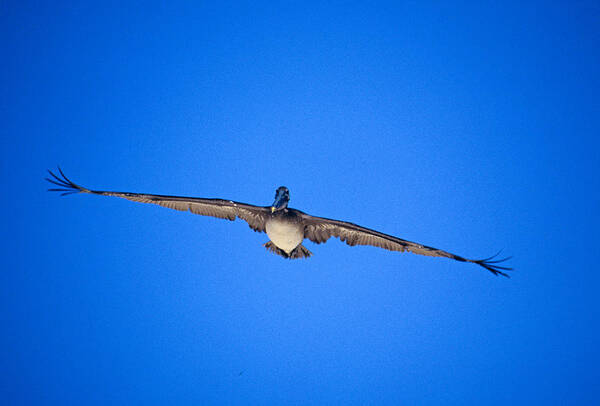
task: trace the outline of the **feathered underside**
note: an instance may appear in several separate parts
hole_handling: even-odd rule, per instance
[[[50,191],[62,192],[62,196],[78,193],[87,193],[106,196],[111,196],[123,198],[132,201],[137,202],[154,204],[181,211],[190,211],[191,213],[225,219],[232,221],[239,218],[247,222],[250,228],[258,232],[265,232],[265,224],[270,211],[268,207],[255,206],[243,203],[220,199],[211,199],[161,195],[123,192],[91,190],[76,184],[67,178],[60,168],[58,169],[60,177],[48,169],[48,171],[52,178],[46,178],[46,180],[59,187],[47,189]]]
[[[334,237],[338,238],[342,241],[351,246],[360,245],[368,245],[383,248],[387,250],[402,252],[406,251],[421,255],[436,257],[444,257],[463,262],[467,262],[474,263],[481,266],[494,274],[509,277],[504,271],[509,271],[513,268],[498,265],[511,258],[495,259],[498,254],[488,258],[482,259],[469,259],[435,248],[405,240],[347,222],[324,218],[311,216],[298,211],[299,215],[303,216],[303,221],[305,225],[305,237],[318,244],[326,242],[329,238]]]

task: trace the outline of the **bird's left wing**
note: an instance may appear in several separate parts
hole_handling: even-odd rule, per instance
[[[318,244],[325,242],[331,237],[336,237],[350,246],[361,245],[368,245],[383,248],[388,250],[401,252],[408,251],[416,254],[435,257],[444,257],[463,262],[469,262],[477,264],[483,267],[496,275],[510,276],[503,272],[512,269],[497,264],[509,259],[509,258],[494,260],[495,256],[483,259],[469,259],[435,248],[402,239],[389,235],[351,223],[337,220],[312,216],[298,211],[298,213],[302,218],[305,225],[305,237]]]
[[[232,221],[239,218],[247,222],[250,228],[258,232],[265,232],[265,225],[266,219],[270,211],[268,207],[257,206],[228,200],[173,196],[124,192],[91,190],[76,184],[67,178],[59,167],[59,177],[51,171],[48,171],[52,178],[46,178],[46,180],[60,187],[48,189],[50,191],[63,192],[62,195],[78,193],[87,193],[99,195],[119,197],[136,202],[156,204],[165,207],[181,211],[189,211],[196,214],[231,220]]]

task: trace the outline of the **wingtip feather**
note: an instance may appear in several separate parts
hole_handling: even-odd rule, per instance
[[[499,263],[503,263],[509,260],[513,257],[512,256],[491,261],[499,255],[501,251],[498,252],[498,253],[488,258],[477,260],[470,260],[470,262],[475,263],[481,266],[491,272],[496,276],[501,275],[510,279],[510,275],[502,271],[512,271],[513,269],[512,267],[500,266]]]
[[[76,184],[66,177],[60,166],[57,165],[58,170],[62,178],[58,176],[55,173],[48,169],[47,171],[53,179],[46,177],[45,180],[59,187],[60,188],[51,188],[47,191],[58,192],[65,192],[60,195],[63,196],[83,192],[89,192],[88,190]]]

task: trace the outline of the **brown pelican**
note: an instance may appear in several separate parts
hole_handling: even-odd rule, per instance
[[[186,197],[137,193],[92,190],[78,185],[68,179],[59,167],[60,177],[48,170],[52,178],[45,179],[58,186],[47,190],[60,192],[64,195],[83,193],[118,197],[141,203],[150,203],[181,211],[189,211],[196,214],[232,220],[239,218],[247,222],[250,228],[257,232],[265,232],[271,240],[264,244],[267,250],[288,259],[307,258],[313,254],[301,243],[306,238],[317,244],[325,242],[332,237],[336,237],[350,246],[361,245],[369,245],[399,252],[408,251],[417,254],[435,257],[443,257],[476,264],[497,275],[509,277],[504,271],[513,269],[498,264],[511,258],[493,259],[499,254],[483,259],[469,259],[435,248],[405,240],[348,222],[312,216],[296,209],[288,208],[290,197],[289,190],[282,185],[275,191],[275,200],[271,206],[258,206],[222,199]]]

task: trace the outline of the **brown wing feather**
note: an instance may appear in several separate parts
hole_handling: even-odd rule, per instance
[[[490,258],[477,260],[464,258],[446,251],[409,241],[350,223],[332,219],[311,216],[298,211],[302,217],[305,225],[305,237],[318,244],[325,242],[332,237],[336,237],[350,246],[361,245],[368,245],[383,248],[392,251],[397,251],[402,252],[406,251],[421,255],[436,257],[443,257],[453,259],[458,261],[475,263],[483,267],[496,275],[509,276],[501,270],[511,270],[511,268],[495,265],[510,258],[492,261],[495,256]]]
[[[183,211],[189,211],[196,214],[231,220],[232,221],[239,218],[247,222],[250,228],[258,232],[264,232],[266,219],[269,212],[269,208],[221,199],[211,199],[160,195],[109,191],[103,191],[91,190],[78,185],[69,180],[59,167],[60,177],[48,170],[53,179],[47,178],[45,179],[61,188],[48,189],[51,191],[61,191],[63,195],[75,193],[87,193],[108,196],[120,197],[135,202],[155,204],[168,208]]]

